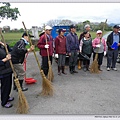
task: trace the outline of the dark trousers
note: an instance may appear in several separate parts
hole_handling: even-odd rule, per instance
[[[1,78],[1,105],[3,106],[7,103],[10,96],[9,96],[11,91],[12,81],[12,74],[8,75],[7,77]]]
[[[104,52],[102,53],[98,53],[98,65],[102,65],[103,60]],[[96,53],[94,51],[93,56],[93,61],[94,61]]]
[[[90,61],[91,60],[83,60],[83,65],[88,65],[89,67]],[[90,58],[91,56],[91,54],[85,54]]]
[[[65,66],[65,64],[66,54],[58,54],[58,66]]]
[[[107,67],[108,67],[111,68],[109,67],[115,68],[116,67],[116,63],[118,55],[118,50],[108,50],[107,55]]]
[[[77,62],[77,56],[78,58],[77,51],[72,51],[71,54],[71,56],[69,56],[69,66],[76,66]]]
[[[42,70],[43,70],[45,75],[47,76],[48,74],[49,65],[48,64],[48,56],[42,56]],[[50,59],[52,65],[52,56],[50,56]]]

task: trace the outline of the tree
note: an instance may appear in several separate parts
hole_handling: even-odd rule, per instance
[[[11,8],[11,7],[10,3],[6,2],[0,2],[0,4],[2,4],[0,7],[0,19],[2,19],[3,21],[4,18],[7,19],[11,18],[11,20],[17,20],[19,14],[20,17],[20,13],[18,9],[19,8]],[[1,22],[1,21],[0,20],[0,22]]]
[[[61,20],[56,19],[54,20],[49,20],[47,23],[47,25],[52,26],[50,27],[56,26],[60,24]]]

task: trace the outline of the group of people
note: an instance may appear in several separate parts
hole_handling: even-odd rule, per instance
[[[23,85],[25,74],[24,67],[23,69],[23,64],[25,56],[26,53],[31,51],[34,50],[34,46],[33,45],[28,49],[26,49],[26,45],[30,44],[29,43],[28,35],[25,31],[25,33],[23,33],[22,37],[14,46],[12,50],[9,46],[9,45],[5,45],[3,42],[0,42],[0,72],[1,88],[1,105],[6,108],[9,108],[13,106],[10,102],[14,100],[14,99],[15,98],[10,96],[12,84],[13,80],[14,81],[14,77],[12,78],[13,69],[12,71],[9,60],[11,60],[13,64],[15,72],[16,72],[17,76],[17,77],[19,80],[20,86],[23,92],[24,91],[28,90],[28,88],[24,88]],[[7,54],[5,47],[6,46],[7,46],[7,48],[9,52],[9,54]],[[14,91],[15,89],[17,92],[17,88],[14,82]]]
[[[40,54],[42,59],[41,68],[44,72],[44,73],[47,78],[49,68],[48,61],[48,55],[52,65],[52,56],[55,49],[55,54],[58,54],[58,75],[64,74],[64,75],[68,74],[65,71],[65,64],[66,54],[70,55],[69,56],[69,68],[70,74],[78,73],[75,68],[77,63],[78,58],[78,54],[83,54],[87,55],[89,59],[81,59],[80,57],[81,65],[83,60],[83,69],[86,73],[87,69],[89,72],[90,64],[90,59],[93,52],[93,61],[95,58],[96,54],[98,54],[98,68],[101,72],[102,71],[101,67],[103,59],[103,56],[106,55],[106,45],[108,46],[107,55],[107,70],[110,71],[110,69],[117,70],[116,65],[116,60],[118,55],[118,51],[120,44],[120,39],[119,26],[115,25],[113,28],[113,32],[111,32],[106,41],[102,36],[103,35],[101,30],[96,31],[96,38],[92,39],[90,32],[90,25],[88,24],[83,28],[85,28],[84,32],[80,35],[79,40],[76,31],[76,26],[71,24],[70,28],[70,32],[66,35],[68,36],[63,36],[66,31],[65,29],[59,29],[58,32],[58,36],[53,40],[51,33],[52,28],[50,26],[46,26],[44,31],[39,35],[39,40],[37,46],[40,50]],[[10,93],[12,84],[12,70],[8,60],[12,60],[13,65],[19,81],[22,91],[24,91],[28,90],[28,88],[24,88],[23,85],[25,74],[25,72],[23,68],[23,63],[25,58],[25,54],[34,50],[34,46],[32,44],[29,49],[26,49],[26,45],[29,45],[29,40],[27,32],[23,33],[22,37],[14,46],[12,50],[10,49],[8,45],[7,46],[8,49],[10,53],[8,56],[5,50],[5,44],[1,42],[0,43],[0,67],[1,93],[1,105],[6,108],[10,108],[13,105],[9,102],[14,100],[14,97],[10,97]],[[118,47],[112,47],[115,42],[116,42]],[[14,83],[14,90],[17,90],[17,88]]]

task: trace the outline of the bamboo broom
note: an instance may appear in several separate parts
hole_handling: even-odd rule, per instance
[[[81,65],[81,60],[78,60],[78,69],[80,70],[82,68]]]
[[[90,67],[90,72],[93,73],[100,73],[99,69],[98,68],[98,51],[95,56],[95,58],[93,62]],[[104,29],[106,22],[107,24],[107,18],[105,22],[104,21],[103,31],[104,33]],[[101,40],[103,38],[100,38],[100,42]],[[99,52],[99,47],[98,50]]]
[[[24,114],[28,113],[28,109],[29,109],[28,103],[24,94],[23,93],[18,80],[17,76],[15,71],[11,60],[9,60],[12,70],[14,74],[15,78],[14,80],[18,90],[18,100],[17,113]],[[1,33],[2,40],[4,44],[7,55],[9,54],[6,44],[5,40],[2,33],[2,31],[0,28],[0,35]]]
[[[33,50],[34,54],[35,57],[40,71],[40,73],[42,77],[42,90],[41,95],[53,95],[53,86],[50,80],[47,79],[42,69],[41,68],[39,61],[35,52],[35,50]],[[25,22],[22,22],[25,30],[28,35],[29,36],[28,32],[24,23]],[[31,46],[32,44],[32,42],[30,36],[29,38]]]
[[[50,60],[48,48],[47,49],[48,61],[49,70],[48,73],[48,78],[51,82],[52,80],[53,82],[54,76],[52,69],[51,62]],[[47,41],[47,37],[45,33],[46,43],[47,44],[48,44]]]

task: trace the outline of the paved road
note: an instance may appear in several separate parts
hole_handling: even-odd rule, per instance
[[[119,115],[120,113],[120,64],[117,64],[118,71],[106,71],[106,58],[104,58],[104,62],[102,67],[103,71],[99,74],[93,74],[89,73],[89,71],[85,72],[82,70],[78,70],[78,74],[71,75],[69,72],[68,66],[66,69],[67,75],[63,75],[59,76],[57,74],[57,65],[53,60],[53,69],[55,78],[53,83],[54,87],[54,95],[50,97],[50,96],[45,97],[43,96],[38,96],[38,95],[41,91],[42,81],[36,61],[32,52],[28,55],[27,62],[27,77],[34,77],[32,78],[37,79],[37,84],[24,84],[30,89],[24,93],[27,99],[28,103],[30,107],[28,115],[29,114],[35,115],[39,114],[46,115],[44,114],[57,115],[62,114],[67,115],[71,114],[76,115],[93,115],[97,114],[102,115],[106,114],[109,115]],[[0,106],[0,114],[4,115],[5,114],[10,114],[15,115],[16,113],[17,97],[17,93],[16,91],[12,91],[11,95],[15,97],[15,100],[12,102],[15,106],[9,109],[6,109]],[[37,56],[40,58],[39,54],[37,52]]]

